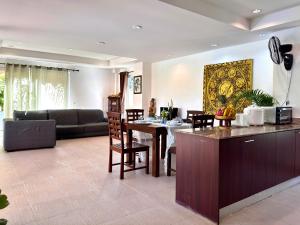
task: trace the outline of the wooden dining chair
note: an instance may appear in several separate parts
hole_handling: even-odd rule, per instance
[[[126,109],[126,118],[127,122],[131,122],[141,119],[139,118],[144,118],[144,109]],[[137,135],[134,134],[133,140],[134,142],[138,141]],[[141,156],[141,155],[137,153],[136,155],[138,156],[138,161],[140,162],[142,161]]]
[[[196,115],[192,116],[192,126],[194,129],[197,128],[213,127],[214,125],[214,120],[215,116],[213,115]],[[171,160],[172,154],[176,154],[176,147],[171,147],[168,152],[167,167],[167,176],[171,176],[171,171],[177,171],[174,169],[172,169],[171,164]]]
[[[195,110],[187,110],[187,115],[186,122],[188,123],[192,123],[192,117],[194,116],[203,115],[204,113],[203,111]]]
[[[126,116],[127,122],[136,121],[134,120],[139,120],[140,118],[144,118],[144,110],[142,109],[126,109]]]
[[[197,115],[192,117],[192,126],[193,128],[197,128],[210,127],[208,126],[212,127],[214,126],[214,122],[215,116],[213,115]]]
[[[149,146],[141,144],[136,142],[132,142],[132,144],[128,144],[124,143],[124,137],[123,133],[124,129],[123,122],[124,122],[121,118],[121,113],[115,112],[107,112],[108,117],[109,137],[109,166],[108,171],[112,173],[112,166],[120,165],[120,179],[124,179],[124,172],[127,172],[140,169],[145,169],[147,174],[149,174]],[[124,159],[126,154],[131,154],[135,155],[138,152],[146,152],[146,159],[145,166],[137,167],[136,168],[135,157],[133,159],[133,163],[130,169],[124,169],[125,163]],[[113,153],[114,151],[121,154],[121,163],[113,163]],[[117,141],[119,143],[113,143]]]

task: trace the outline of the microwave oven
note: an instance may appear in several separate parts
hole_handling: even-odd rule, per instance
[[[292,107],[276,107],[276,123],[277,125],[286,124],[291,124],[293,119],[292,111]]]

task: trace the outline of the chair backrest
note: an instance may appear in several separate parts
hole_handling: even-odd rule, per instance
[[[193,116],[204,115],[204,112],[203,111],[195,110],[187,110],[187,115],[186,122],[188,123],[192,123],[192,120]]]
[[[176,118],[178,115],[178,111],[179,109],[175,107],[173,107],[171,115],[168,115],[168,119],[170,120]],[[160,114],[161,116],[161,112],[164,111],[162,110],[169,111],[169,108],[167,107],[160,107]]]
[[[214,125],[214,120],[215,116],[213,115],[196,115],[198,116],[193,116],[192,119],[192,124],[193,128],[198,128],[209,127],[207,126],[213,127]]]
[[[109,135],[110,139],[110,143],[112,146],[113,142],[113,139],[121,141],[122,149],[124,146],[123,128],[123,121],[121,118],[121,113],[115,112],[107,112],[108,120]]]
[[[144,117],[144,110],[142,109],[127,109],[126,112],[127,118],[126,116],[127,122],[138,120],[140,117]]]

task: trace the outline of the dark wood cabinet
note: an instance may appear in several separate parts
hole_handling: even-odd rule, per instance
[[[218,161],[216,160],[218,157],[217,142],[211,139],[200,139],[196,136],[188,135],[181,135],[176,137],[177,146],[176,144],[176,202],[183,205],[188,206],[196,211],[203,212],[203,215],[209,218],[217,218],[219,213],[218,206],[218,188],[217,188],[219,180],[218,171]],[[190,151],[184,151],[187,147]],[[206,170],[202,170],[203,166]],[[218,218],[215,222],[219,222]]]
[[[276,174],[276,147],[275,134],[266,134],[262,135],[258,135],[231,139],[221,141],[220,158],[220,197],[220,207],[224,207],[254,194],[272,186],[275,184]]]
[[[276,156],[277,158],[276,151],[276,134],[272,133],[270,134],[256,135],[254,139],[255,143],[252,150],[253,152],[252,163],[253,161],[253,178],[251,194],[252,195],[275,185],[276,181]]]
[[[219,223],[219,209],[230,205],[283,182],[300,175],[300,130],[285,130],[256,134],[242,137],[236,136],[229,138],[221,139],[204,137],[200,135],[196,131],[192,134],[181,132],[176,133],[177,170],[176,179],[176,201],[181,204],[192,209],[215,222]],[[214,132],[220,132],[217,128]]]
[[[121,112],[121,97],[119,96],[109,96],[108,99],[108,112]]]
[[[295,172],[296,176],[300,176],[300,130],[296,130],[298,131],[295,131],[295,143],[296,147],[295,145],[296,152],[295,155],[296,153],[295,162]]]
[[[242,161],[243,155],[240,144],[242,143],[242,138],[236,138],[232,139],[222,140],[220,144],[220,185],[220,200],[219,204],[220,208],[230,204],[239,200],[245,195],[241,189],[243,185],[243,174],[242,170],[243,166],[243,162]],[[231,163],[234,161],[236,163]]]
[[[295,158],[296,154],[295,147],[295,131],[287,131],[283,132],[280,132],[276,133],[276,139],[277,161],[276,182],[278,184],[283,182],[294,177],[295,173]]]

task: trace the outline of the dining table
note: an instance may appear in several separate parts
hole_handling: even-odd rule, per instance
[[[124,124],[127,131],[127,144],[131,144],[133,140],[133,131],[143,132],[151,135],[152,137],[152,176],[156,177],[160,177],[160,159],[165,159],[167,150],[171,147],[175,145],[175,130],[178,129],[191,128],[192,124],[182,123],[176,123],[168,122],[165,124],[160,123],[156,121],[152,122],[148,121],[143,122],[137,121],[129,122]],[[127,161],[131,162],[132,156],[129,155]]]
[[[127,132],[127,142],[128,144],[132,144],[133,139],[132,134],[133,130],[142,132],[147,133],[152,135],[152,176],[157,177],[161,176],[160,175],[160,158],[165,158],[166,150],[167,133],[167,129],[165,127],[158,124],[150,123],[151,122],[145,123],[137,123],[133,121],[134,122],[129,122],[125,123],[125,125]],[[129,163],[132,159],[129,155]]]

